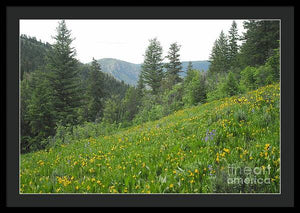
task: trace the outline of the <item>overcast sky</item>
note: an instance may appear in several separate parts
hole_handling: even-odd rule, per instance
[[[108,58],[114,58],[138,64],[143,62],[145,51],[149,43],[149,39],[156,37],[163,47],[163,56],[166,56],[171,43],[176,42],[181,45],[180,56],[181,61],[208,60],[214,42],[219,36],[222,29],[226,35],[230,28],[233,20],[75,20],[66,20],[67,27],[71,32],[73,38],[75,38],[72,44],[75,48],[77,53],[76,58],[80,61],[84,63],[90,62],[94,56],[95,59]],[[55,40],[51,37],[56,35],[56,28],[60,20],[20,20],[20,34],[25,34],[29,36],[35,37],[39,40],[53,44]],[[241,35],[244,30],[242,24],[243,20],[235,20],[238,27],[238,33]]]

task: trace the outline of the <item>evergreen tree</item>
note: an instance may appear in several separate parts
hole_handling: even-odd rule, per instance
[[[199,78],[200,78],[199,81],[199,88],[198,92],[199,90],[198,97],[199,97],[197,101],[200,103],[205,103],[207,99],[207,89],[206,76],[204,72],[201,72]]]
[[[73,40],[71,37],[71,32],[67,28],[65,21],[64,20],[59,23],[57,30],[57,34],[54,38],[56,41],[51,52],[48,56],[48,62],[47,66],[48,72],[48,77],[51,83],[53,94],[54,111],[56,121],[61,123],[63,125],[69,124],[73,125],[78,123],[77,118],[78,117],[77,113],[78,107],[82,106],[81,99],[82,94],[78,72],[77,60],[75,58],[75,49],[71,45]]]
[[[184,82],[188,82],[192,79],[194,74],[193,69],[192,63],[190,60],[187,67],[186,75],[184,79]]]
[[[123,111],[120,96],[118,95],[112,95],[111,97],[106,100],[104,104],[103,117],[103,121],[110,123],[116,123],[120,122],[123,115]]]
[[[29,121],[31,136],[30,143],[28,148],[31,150],[36,150],[45,148],[46,144],[43,140],[49,136],[54,135],[55,131],[54,109],[52,92],[49,81],[46,77],[44,72],[37,70],[32,75],[32,80],[34,83],[32,86],[31,97],[28,101],[27,110],[28,110],[27,115],[23,118]]]
[[[172,86],[180,82],[181,82],[182,79],[180,78],[179,73],[182,72],[182,68],[181,63],[179,58],[180,56],[179,52],[180,48],[180,46],[175,42],[170,45],[169,51],[167,56],[165,57],[168,58],[169,62],[165,64],[166,70],[166,76],[168,80],[168,83],[169,81],[171,86]]]
[[[150,40],[150,43],[145,53],[144,57],[144,61],[141,68],[141,76],[145,84],[150,87],[153,94],[157,94],[159,90],[164,74],[163,71],[163,67],[162,48],[159,41],[155,38]]]
[[[223,91],[226,95],[227,96],[232,96],[238,94],[239,90],[237,81],[233,73],[231,72],[229,72],[223,86]]]
[[[242,68],[244,68],[247,66],[259,66],[264,64],[269,57],[273,54],[274,50],[279,47],[279,21],[251,20],[244,22],[244,27],[247,31],[243,35],[242,39],[244,42],[241,48],[241,55],[240,59]]]
[[[102,116],[103,112],[103,100],[104,96],[103,87],[103,75],[101,71],[101,67],[99,63],[93,58],[89,75],[87,83],[88,84],[87,89],[87,95],[89,99],[88,104],[88,112],[89,116],[88,120],[91,121],[95,121],[97,117],[98,118]]]
[[[204,73],[199,71],[200,70],[191,70],[188,77],[184,82],[184,94],[183,99],[185,104],[189,106],[191,105],[195,105],[199,103],[203,103],[206,102],[207,96],[207,92],[206,77]]]
[[[137,99],[137,107],[140,107],[141,105],[142,99],[144,95],[145,91],[145,87],[142,76],[141,75],[140,73],[139,76],[137,84],[136,92],[137,94],[136,93]]]
[[[221,31],[221,32],[218,39],[215,41],[210,57],[211,64],[210,65],[209,71],[211,74],[222,73],[227,73],[229,69],[230,65],[229,58],[229,50],[228,41],[223,31]]]
[[[123,116],[123,120],[128,122],[132,121],[134,117],[137,113],[138,111],[138,107],[139,103],[137,89],[133,87],[130,87],[127,91],[124,99],[122,103],[123,105],[124,112]]]
[[[238,49],[239,49],[237,42],[239,38],[238,34],[237,25],[235,21],[233,21],[230,29],[228,33],[228,59],[231,67],[234,66],[236,66],[237,60]]]
[[[31,75],[28,73],[24,73],[24,77],[22,81],[21,80],[20,89],[21,93],[20,94],[20,102],[21,100],[20,106],[20,110],[21,116],[20,114],[21,128],[21,153],[29,151],[30,147],[30,140],[33,135],[32,134],[30,126],[30,121],[28,117],[28,106],[30,102],[31,99],[32,89],[30,86],[31,80]]]
[[[272,72],[274,80],[279,81],[280,79],[280,53],[279,48],[275,49],[274,50],[274,54],[270,57],[267,59],[266,65],[268,65],[272,68]]]
[[[189,71],[193,70],[193,66],[191,61],[189,61],[188,64],[186,72],[188,73]]]

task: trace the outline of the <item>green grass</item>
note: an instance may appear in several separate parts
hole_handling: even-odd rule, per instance
[[[243,95],[222,99],[194,107],[178,111],[157,121],[149,122],[108,135],[78,140],[47,150],[21,155],[20,180],[20,193],[27,193],[280,193],[280,91],[279,84],[266,86]],[[240,178],[244,181],[248,177],[251,181],[258,180],[270,180],[263,183],[253,182],[249,183],[236,182],[232,185],[228,181],[234,178]],[[255,173],[245,173],[244,168],[252,170],[256,168]],[[236,168],[237,173],[230,173],[229,166]]]

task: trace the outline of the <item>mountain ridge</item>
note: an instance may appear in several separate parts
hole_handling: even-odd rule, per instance
[[[135,86],[137,83],[142,64],[138,64],[114,58],[103,58],[101,59],[97,59],[97,62],[100,63],[101,68],[102,72],[104,72],[110,74],[115,78],[120,81],[123,81],[128,84]],[[202,70],[206,72],[208,70],[210,63],[208,60],[201,60],[197,61],[191,61],[194,69]],[[186,71],[189,61],[182,61],[182,71],[184,71],[179,74],[183,77],[186,75]],[[91,63],[90,61],[88,64]]]

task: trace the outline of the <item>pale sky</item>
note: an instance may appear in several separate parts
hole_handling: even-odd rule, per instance
[[[95,59],[108,58],[114,58],[138,64],[143,63],[145,51],[149,43],[149,39],[156,37],[160,42],[163,49],[163,56],[167,55],[171,43],[176,42],[181,45],[180,54],[181,61],[208,60],[214,41],[218,38],[222,29],[227,35],[233,20],[140,20],[84,20],[66,19],[67,28],[71,31],[72,38],[75,38],[71,46],[75,47],[77,53],[76,58],[83,63],[87,63],[91,61],[94,56]],[[20,34],[25,34],[32,37],[36,37],[39,40],[53,44],[55,40],[51,37],[56,35],[56,28],[60,20],[52,20],[47,19],[43,20],[20,20]],[[246,20],[235,20],[237,24],[239,36],[244,31],[242,22]]]

